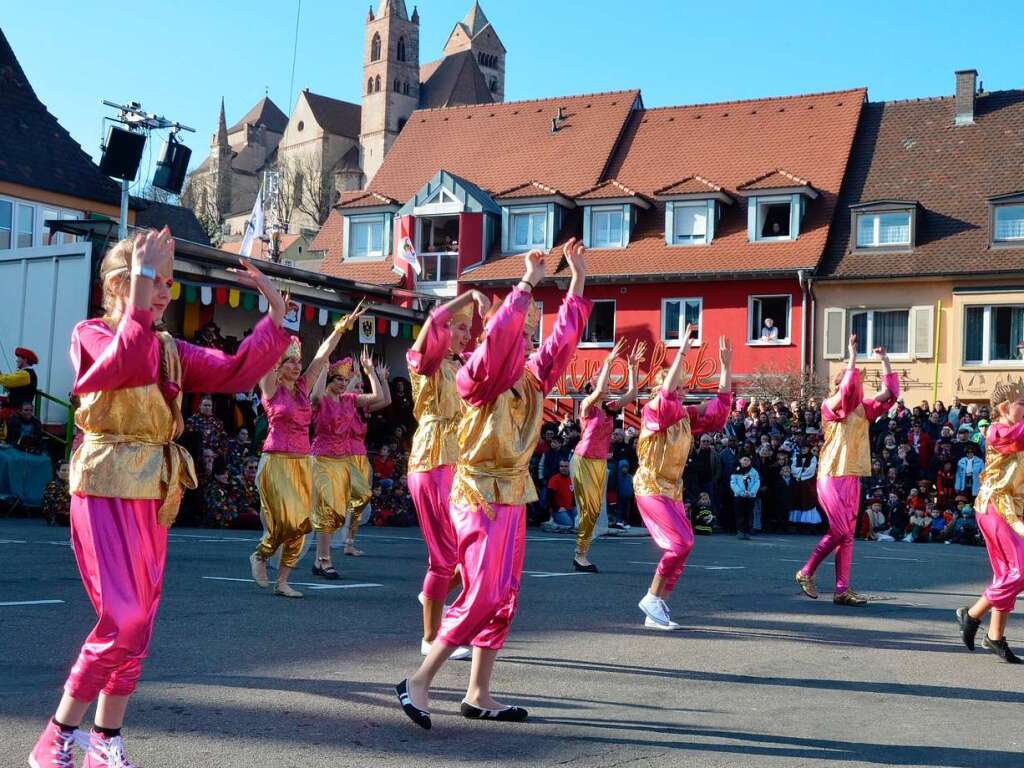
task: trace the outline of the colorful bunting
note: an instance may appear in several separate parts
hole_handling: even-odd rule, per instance
[[[171,286],[170,295],[172,301],[176,301],[180,298],[182,291],[182,284],[176,280]]]
[[[196,286],[191,284],[186,284],[184,290],[186,304],[194,304],[197,300],[198,290]]]
[[[222,306],[226,304],[228,299],[228,289],[224,287],[217,287],[214,292],[215,300],[216,304]]]
[[[237,289],[232,288],[228,292],[228,302],[229,306],[236,309],[239,305],[241,297],[241,292]]]

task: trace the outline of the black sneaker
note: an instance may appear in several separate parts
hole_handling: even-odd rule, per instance
[[[463,700],[461,704],[460,710],[463,716],[468,719],[476,719],[491,720],[507,722],[521,722],[526,720],[528,716],[528,711],[524,708],[516,706],[509,706],[502,709],[495,710],[483,709],[475,706]]]
[[[975,619],[969,615],[967,607],[963,607],[956,610],[956,618],[961,630],[961,636],[963,644],[971,651],[975,651],[975,642],[976,634],[980,626],[980,620]]]
[[[593,563],[589,563],[585,565],[580,564],[574,557],[573,562],[573,567],[575,572],[595,573],[595,574],[599,572],[597,567]]]
[[[1019,657],[1017,657],[1009,647],[1005,638],[998,640],[993,640],[986,635],[983,639],[983,646],[1001,658],[1005,662],[1013,664],[1020,664],[1024,663]]]
[[[420,709],[413,704],[408,692],[407,680],[404,680],[394,688],[404,712],[411,720],[422,728],[427,730],[431,729],[431,717],[428,711]]]

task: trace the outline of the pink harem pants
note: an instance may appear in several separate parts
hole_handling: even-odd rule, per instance
[[[66,692],[78,701],[91,702],[101,692],[113,696],[126,696],[133,692],[141,673],[142,662],[146,657],[160,599],[166,555],[167,530],[156,521],[160,500],[135,500],[77,495],[71,499],[71,532],[72,546],[86,591],[98,617],[97,623],[85,641],[65,685]]]
[[[438,637],[444,644],[452,646],[469,645],[497,650],[502,648],[516,611],[525,554],[526,515],[524,505],[491,505],[495,517],[492,521],[479,505],[452,504],[450,515],[457,535],[458,557],[463,584],[461,593],[445,614]]]
[[[657,566],[656,574],[663,577],[667,593],[671,593],[683,571],[694,542],[694,535],[682,501],[677,501],[665,496],[637,496],[636,500],[638,508],[645,525],[655,542],[664,552]]]
[[[449,501],[455,467],[446,464],[428,471],[410,472],[407,476],[407,483],[428,553],[428,569],[423,582],[422,591],[426,598],[436,602],[443,602],[448,594],[449,586],[458,562],[458,546],[456,534],[449,512]]]
[[[978,524],[983,534],[993,573],[993,581],[983,594],[992,604],[993,608],[1001,612],[1009,612],[1013,610],[1017,596],[1024,590],[1024,541],[1003,519],[994,506],[990,504],[986,513],[977,515]]]
[[[860,500],[860,478],[856,476],[846,476],[834,477],[819,475],[817,479],[817,491],[819,503],[825,511],[830,529],[819,541],[802,570],[805,575],[812,576],[823,560],[834,550],[835,554],[835,592],[840,595],[849,588],[853,544]]]

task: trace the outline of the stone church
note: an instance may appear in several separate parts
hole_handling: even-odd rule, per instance
[[[263,98],[229,129],[222,100],[217,129],[211,140],[209,155],[190,175],[182,200],[205,223],[216,221],[227,240],[240,236],[267,170],[278,170],[278,212],[290,232],[316,232],[340,192],[361,189],[371,180],[413,111],[419,109],[504,101],[506,49],[477,1],[464,18],[455,24],[438,59],[421,65],[419,45],[420,17],[416,8],[409,15],[404,0],[380,0],[376,12],[371,6],[365,22],[361,105],[302,90],[289,117],[268,97]]]

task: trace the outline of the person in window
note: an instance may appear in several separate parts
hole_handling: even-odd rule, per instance
[[[583,432],[575,446],[571,462],[571,469],[578,517],[576,547],[573,560],[574,571],[597,573],[597,568],[587,557],[607,486],[608,460],[614,428],[614,415],[636,399],[639,364],[643,361],[646,346],[642,341],[635,344],[628,358],[628,389],[619,397],[609,397],[609,380],[612,366],[624,347],[625,339],[620,339],[606,358],[594,381],[585,388],[587,396],[581,404],[579,413]]]
[[[38,364],[38,357],[32,350],[22,347],[16,347],[15,352],[16,370],[8,374],[0,374],[0,385],[7,390],[8,405],[11,410],[17,412],[25,401],[34,404],[38,382],[34,366]]]
[[[6,441],[12,446],[27,453],[40,454],[43,449],[43,430],[41,422],[34,414],[34,407],[32,402],[25,400],[7,422],[7,430]]]
[[[849,584],[853,542],[860,501],[860,477],[872,474],[869,435],[870,424],[883,414],[899,395],[899,381],[883,348],[877,347],[874,352],[882,362],[884,388],[872,398],[865,398],[859,370],[856,366],[857,352],[857,336],[851,335],[849,341],[849,361],[846,369],[836,380],[837,389],[822,405],[822,416],[825,428],[825,442],[821,452],[817,484],[819,501],[828,518],[829,530],[821,539],[804,566],[796,573],[795,578],[804,593],[812,599],[817,599],[814,577],[815,571],[828,554],[835,551],[836,586],[833,601],[837,605],[864,606],[868,601],[851,589]]]
[[[174,441],[183,431],[181,393],[201,391],[232,392],[249,389],[274,365],[289,340],[281,326],[285,302],[269,280],[250,263],[242,260],[245,271],[237,273],[240,284],[264,294],[271,310],[234,356],[186,343],[154,329],[170,302],[175,244],[167,228],[120,241],[104,255],[99,271],[105,316],[80,322],[72,332],[70,354],[74,375],[74,394],[82,399],[74,420],[85,436],[72,458],[70,475],[72,544],[86,590],[99,617],[68,677],[61,702],[30,755],[30,764],[49,767],[74,765],[74,743],[88,743],[85,765],[129,766],[120,733],[129,698],[135,689],[149,645],[161,595],[168,531],[175,520],[183,486],[195,487],[196,479],[189,454]],[[98,698],[92,733],[76,732],[92,702]]]
[[[638,443],[639,468],[634,480],[637,505],[646,527],[663,553],[649,588],[637,607],[645,614],[645,628],[676,631],[681,626],[672,621],[666,602],[682,573],[693,544],[693,532],[683,505],[683,471],[695,435],[719,431],[724,427],[732,402],[731,345],[724,335],[719,341],[720,379],[716,397],[698,406],[683,405],[687,390],[683,375],[683,361],[694,340],[698,327],[689,325],[682,346],[671,366],[660,381],[655,380],[654,397],[645,405],[642,415],[642,429]]]
[[[773,342],[778,340],[779,336],[779,329],[776,327],[772,318],[766,317],[763,321],[761,332],[760,341],[765,342]]]
[[[535,248],[526,255],[524,276],[486,323],[482,340],[457,374],[457,385],[466,409],[460,424],[460,451],[449,507],[457,538],[463,590],[443,618],[441,631],[416,674],[395,686],[399,702],[407,716],[422,728],[430,728],[429,691],[433,678],[458,646],[474,645],[470,682],[460,710],[465,718],[523,722],[529,714],[523,707],[501,705],[492,696],[490,683],[496,656],[505,643],[517,606],[525,554],[526,504],[537,499],[528,466],[541,430],[546,396],[563,375],[579,343],[591,311],[591,302],[583,297],[586,273],[583,245],[571,237],[562,250],[572,276],[550,333],[537,350],[533,348],[534,333],[539,322],[539,311],[530,294],[545,275],[545,254]]]
[[[956,612],[963,642],[968,649],[974,650],[975,636],[985,615],[991,613],[988,630],[983,640],[983,646],[1008,663],[1022,663],[1008,646],[1005,637],[1005,627],[1018,595],[1024,590],[1024,521],[1020,514],[1020,499],[1024,492],[1024,385],[1007,383],[996,384],[991,398],[993,422],[990,426],[985,468],[981,478],[981,487],[974,507],[988,553],[993,573],[991,584],[973,606],[960,608]]]

